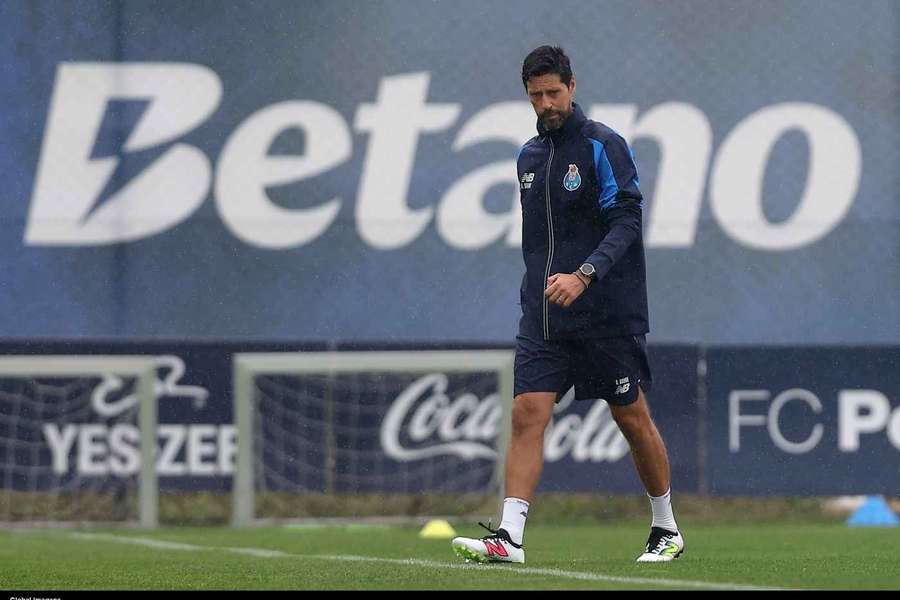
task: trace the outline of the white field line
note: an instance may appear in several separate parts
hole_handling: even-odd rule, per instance
[[[94,541],[101,541],[135,545],[159,549],[190,551],[219,551],[265,558],[297,558],[341,562],[352,561],[426,567],[438,569],[463,570],[474,572],[498,572],[502,571],[588,581],[607,582],[653,586],[667,586],[722,590],[760,590],[777,588],[720,582],[714,582],[680,579],[618,576],[599,574],[599,573],[528,567],[502,567],[487,565],[477,565],[458,563],[447,563],[417,559],[393,559],[377,557],[346,555],[306,555],[259,548],[208,546],[160,540],[150,538],[74,532],[68,535],[73,538]]]

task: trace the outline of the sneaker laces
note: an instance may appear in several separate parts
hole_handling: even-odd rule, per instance
[[[652,527],[650,535],[648,539],[645,552],[652,553],[657,553],[661,550],[668,538],[674,537],[677,534],[661,528],[656,527]]]
[[[479,521],[478,524],[482,527],[490,532],[492,534],[481,538],[484,540],[501,540],[506,542],[516,548],[524,548],[524,545],[517,544],[511,540],[509,533],[505,529],[499,528],[495,530],[491,527],[491,523],[490,519],[487,525]]]

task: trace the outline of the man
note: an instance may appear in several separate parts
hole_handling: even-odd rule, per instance
[[[559,397],[574,384],[576,400],[603,398],[629,444],[636,467],[650,499],[652,520],[650,536],[638,562],[665,562],[680,556],[685,545],[673,515],[670,498],[670,470],[665,446],[650,415],[644,392],[650,390],[651,378],[644,335],[649,331],[642,232],[642,199],[632,155],[624,139],[604,125],[587,119],[573,97],[577,85],[567,56],[560,47],[541,46],[525,57],[521,78],[536,113],[538,135],[525,143],[518,156],[518,174],[523,217],[523,252],[526,269],[521,290],[522,315],[517,340],[512,430],[506,465],[506,491],[500,527],[481,539],[457,538],[451,543],[456,553],[470,560],[524,563],[524,528],[531,499],[543,466],[543,435]]]

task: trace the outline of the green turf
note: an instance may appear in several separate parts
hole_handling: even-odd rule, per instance
[[[633,561],[648,534],[646,524],[588,525],[573,527],[529,525],[526,542],[527,565],[465,565],[451,551],[449,540],[422,540],[416,528],[348,526],[235,530],[225,528],[97,531],[33,530],[0,532],[0,590],[144,589],[676,589],[671,580],[792,588],[859,589],[899,589],[900,585],[900,529],[848,528],[839,524],[770,524],[719,526],[683,524],[686,543],[685,556],[670,564],[637,566]],[[202,546],[203,550],[156,548],[110,541],[109,535]],[[240,554],[225,548],[275,549],[289,556],[261,557]],[[390,559],[383,562],[336,560],[328,555]],[[458,526],[459,535],[482,535],[477,526]],[[409,564],[395,560],[412,558],[440,564]],[[79,533],[99,535],[97,539],[78,538]]]

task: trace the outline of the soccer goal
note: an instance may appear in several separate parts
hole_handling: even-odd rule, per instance
[[[33,356],[0,356],[0,520],[6,523],[48,525],[65,523],[118,522],[136,522],[145,527],[155,527],[158,522],[158,491],[154,460],[156,445],[157,408],[154,389],[156,370],[153,358],[136,356]]]
[[[488,498],[492,504],[503,487],[503,457],[509,436],[509,408],[513,394],[513,351],[360,352],[236,354],[233,361],[234,415],[239,443],[234,481],[232,524],[241,527],[259,519],[280,518],[375,517],[466,514],[483,509]]]

